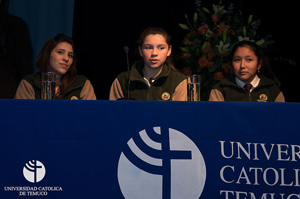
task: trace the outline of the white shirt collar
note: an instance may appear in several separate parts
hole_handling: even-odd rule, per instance
[[[257,87],[260,81],[260,78],[256,75],[252,81],[250,83],[252,86],[251,90],[250,91],[250,92],[255,88]],[[242,88],[244,88],[245,83],[236,77],[235,78],[237,85],[241,87]]]

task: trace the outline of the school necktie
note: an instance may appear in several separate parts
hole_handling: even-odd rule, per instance
[[[252,85],[250,84],[245,84],[244,87],[247,92],[248,93],[249,93],[252,87]]]

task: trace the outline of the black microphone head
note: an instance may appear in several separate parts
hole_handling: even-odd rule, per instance
[[[124,46],[124,48],[123,48],[125,52],[128,52],[129,51],[129,47],[128,46]]]

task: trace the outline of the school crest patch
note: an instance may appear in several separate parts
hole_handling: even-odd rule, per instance
[[[170,99],[170,94],[168,92],[164,92],[161,97],[162,97],[163,101],[164,99],[165,101]]]

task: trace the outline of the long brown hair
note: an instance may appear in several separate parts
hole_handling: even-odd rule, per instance
[[[74,42],[72,39],[63,34],[58,34],[58,35],[48,41],[40,52],[36,62],[36,67],[40,68],[41,72],[46,72],[50,71],[50,56],[52,51],[58,44],[62,42],[66,42],[70,44],[72,46],[73,50],[73,62],[66,74],[63,75],[61,79],[61,85],[59,86],[57,98],[61,99],[64,93],[67,89],[75,80],[77,73],[77,59]]]
[[[139,39],[138,38],[137,42],[140,48],[143,44],[147,36],[151,35],[155,35],[157,34],[161,35],[165,38],[166,42],[167,43],[169,48],[171,47],[171,37],[167,32],[167,31],[160,27],[148,27],[141,33]],[[173,70],[176,70],[174,66],[172,57],[171,55],[167,57],[166,62]]]

